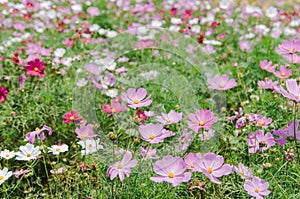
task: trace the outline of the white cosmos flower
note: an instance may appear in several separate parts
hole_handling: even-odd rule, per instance
[[[16,160],[21,160],[26,161],[34,159],[36,159],[36,158],[41,152],[39,151],[39,147],[34,147],[34,145],[29,143],[28,143],[24,146],[20,146],[19,148],[20,150],[21,151],[16,153]]]
[[[9,173],[7,168],[2,169],[4,170],[0,170],[0,185],[4,182],[10,177],[12,176],[12,172],[10,171]]]
[[[171,23],[176,25],[181,24],[182,24],[182,22],[181,18],[171,18]]]
[[[5,150],[0,152],[0,157],[1,157],[8,160],[9,159],[13,158],[15,156],[15,152],[7,150],[6,148]]]
[[[100,145],[100,140],[98,137],[96,140],[92,138],[82,141],[76,142],[84,149],[82,150],[81,151],[81,155],[87,155],[98,151],[99,150],[103,149],[103,147],[104,146]]]
[[[65,55],[66,50],[63,48],[57,48],[54,52],[55,57],[63,57],[64,53]]]
[[[118,34],[116,31],[107,31],[106,36],[110,38],[116,37]]]
[[[72,5],[71,8],[75,14],[77,14],[81,12],[82,10],[82,5],[80,4],[74,4],[76,5]]]
[[[222,45],[222,43],[218,41],[214,40],[205,40],[204,39],[203,44],[212,45]]]
[[[266,11],[266,16],[270,18],[272,18],[276,17],[278,13],[277,8],[273,7],[269,7]]]
[[[83,87],[87,85],[88,82],[89,81],[83,78],[81,78],[81,80],[80,78],[76,84],[78,87]]]
[[[97,32],[99,30],[100,26],[98,24],[94,24],[90,26],[89,30],[92,32]]]
[[[104,90],[104,93],[109,97],[113,98],[117,96],[118,94],[118,90],[116,89],[107,89],[109,90]]]
[[[68,145],[64,144],[60,145],[53,145],[50,147],[48,147],[49,152],[48,150],[48,152],[53,153],[55,155],[59,155],[61,153],[68,151]]]
[[[219,6],[221,9],[225,9],[226,11],[227,7],[228,9],[231,3],[232,5],[232,0],[221,0],[219,4]]]

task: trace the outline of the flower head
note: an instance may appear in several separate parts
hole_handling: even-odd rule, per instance
[[[43,128],[39,129],[40,128],[36,128],[36,130],[32,132],[27,133],[26,136],[26,141],[27,139],[29,143],[34,144],[35,142],[35,138],[39,139],[40,140],[45,140],[45,135],[43,131],[48,131],[48,135],[51,136],[52,134],[52,129],[49,127],[45,125],[44,124]]]
[[[36,159],[37,157],[41,152],[39,151],[39,147],[34,147],[34,145],[32,144],[28,143],[24,146],[20,146],[20,148],[19,146],[20,152],[17,152],[16,155],[17,156],[16,159],[17,160],[30,161],[28,160]]]
[[[187,122],[189,126],[189,128],[193,130],[197,133],[199,132],[201,128],[205,128],[203,129],[208,130],[212,127],[212,124],[216,123],[218,119],[215,116],[214,118],[214,113],[208,110],[197,110],[195,114],[189,114],[188,116],[190,120],[188,121]]]
[[[33,61],[28,62],[28,66],[25,68],[26,72],[29,76],[38,76],[40,78],[44,77],[45,73],[44,75],[45,64],[46,63],[42,62],[38,59],[34,59]]]
[[[106,104],[102,104],[103,111],[102,109],[101,112],[106,112],[108,113],[107,117],[108,117],[115,114],[119,112],[123,112],[127,110],[127,107],[125,105],[121,105],[120,102],[117,101],[113,99],[111,101],[111,106],[110,106]]]
[[[83,119],[82,118],[75,110],[71,110],[71,111],[64,114],[63,117],[64,119],[63,124],[68,123],[69,123]]]
[[[202,161],[195,162],[195,170],[201,172],[210,179],[210,181],[218,184],[222,184],[221,183],[218,178],[224,175],[228,175],[230,174],[232,170],[232,166],[228,165],[230,164],[224,164],[223,166],[224,160],[223,156],[218,155],[208,152],[210,153],[206,153],[201,160]]]
[[[162,123],[163,125],[167,125],[177,123],[182,119],[182,113],[178,113],[174,111],[176,110],[171,110],[168,114],[164,113],[162,113],[162,116],[157,116],[157,118],[156,118],[158,122]]]
[[[229,79],[229,76],[226,74],[225,74],[221,76],[219,75],[217,75],[213,78],[208,78],[207,82],[210,84],[209,87],[210,89],[223,90],[228,90],[236,86],[237,84],[235,79]]]
[[[280,77],[278,78],[284,79],[290,77],[292,74],[292,70],[287,68],[283,66],[280,66],[280,71],[273,72],[275,76]]]
[[[288,91],[287,91],[281,86],[277,87],[277,86],[274,87],[275,91],[282,94],[283,96],[296,102],[300,102],[300,85],[297,85],[297,83],[296,79],[290,79],[286,80],[286,86]]]
[[[166,137],[170,137],[171,135],[164,131],[164,129],[162,125],[160,124],[153,124],[149,123],[151,124],[141,125],[140,124],[139,131],[143,139],[148,142],[152,144],[156,144],[162,142],[163,142]]]
[[[275,144],[275,142],[274,138],[270,132],[269,132],[265,134],[263,130],[258,130],[255,132],[250,134],[248,140],[247,138],[247,143],[249,147],[249,153],[255,153],[259,150],[264,151],[268,149]]]
[[[68,151],[68,145],[64,144],[60,144],[62,145],[53,145],[50,147],[48,147],[49,152],[50,152],[55,155],[59,155],[61,153]]]
[[[0,152],[0,157],[1,157],[8,160],[9,159],[13,158],[16,154],[15,153],[15,152],[7,150],[6,148],[5,150]]]
[[[178,186],[180,183],[189,181],[191,177],[191,173],[189,172],[185,172],[186,168],[186,166],[184,162],[181,157],[176,156],[176,157],[169,155],[162,158],[164,159],[156,161],[153,167],[154,172],[160,176],[152,177],[150,179],[155,182],[167,182],[172,184],[172,186]]]
[[[179,140],[179,150],[184,151],[186,151],[190,145],[192,141],[192,132],[189,132],[188,129],[184,129],[181,136],[180,136],[178,140]]]
[[[269,185],[269,183],[257,177],[255,177],[251,180],[246,180],[244,184],[244,188],[248,193],[250,195],[254,197],[256,197],[256,199],[263,199],[263,197],[269,195],[271,193],[268,189]]]
[[[10,170],[8,173],[8,168],[3,168],[5,169],[0,170],[0,185],[4,183],[6,180],[12,176],[12,172]]]
[[[140,148],[140,152],[142,156],[146,159],[156,159],[160,158],[156,155],[156,149],[154,149],[150,147],[145,148],[141,147]]]
[[[103,147],[100,143],[100,139],[99,138],[95,139],[91,138],[90,139],[82,140],[78,142],[77,142],[83,149],[81,151],[81,155],[86,155],[97,152],[99,150],[103,149]]]
[[[263,88],[266,89],[271,89],[273,90],[276,85],[277,87],[278,81],[273,82],[271,79],[265,78],[265,81],[258,81],[258,86]]]
[[[299,125],[299,121],[297,120],[293,121],[289,122],[288,127],[286,130],[280,129],[273,131],[273,134],[277,136],[279,136],[282,138],[275,138],[275,140],[278,144],[280,146],[285,145],[288,140],[291,139],[295,139],[299,141],[300,143],[300,130],[298,130]]]
[[[109,167],[106,173],[106,176],[110,176],[110,180],[112,180],[118,175],[121,181],[125,180],[124,179],[124,173],[128,178],[130,175],[130,169],[136,166],[137,165],[137,161],[134,159],[132,159],[132,153],[129,151],[127,151],[124,155],[122,160],[119,162],[114,163],[113,165]]]
[[[184,161],[186,165],[186,167],[192,171],[195,171],[195,162],[197,162],[201,161],[202,157],[200,154],[196,153],[189,153],[184,159]]]
[[[77,138],[80,138],[82,140],[86,140],[90,138],[91,138],[98,136],[94,133],[93,125],[91,124],[84,124],[80,125],[80,127],[75,129],[76,135],[77,133]]]
[[[5,102],[7,98],[6,97],[9,92],[8,92],[6,88],[2,87],[0,87],[0,103],[4,102],[4,100]]]
[[[247,167],[242,163],[240,163],[239,162],[238,167],[233,167],[233,169],[237,174],[241,176],[242,179],[248,179],[253,177],[253,173],[252,169],[251,169]]]
[[[149,98],[152,96],[147,96],[149,97],[145,98],[147,94],[147,93],[146,89],[142,88],[137,89],[137,90],[133,88],[129,88],[127,92],[128,93],[123,93],[121,94],[122,100],[128,103],[130,107],[135,109],[136,108],[149,106],[152,102],[153,101]]]

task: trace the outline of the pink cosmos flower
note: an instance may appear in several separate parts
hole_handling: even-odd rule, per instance
[[[137,90],[133,88],[129,88],[127,92],[128,93],[122,93],[121,96],[122,100],[128,103],[130,108],[136,109],[136,108],[149,106],[152,102],[153,101],[149,98],[152,96],[147,96],[149,97],[145,98],[147,94],[147,93],[146,89],[142,88],[137,89]]]
[[[85,64],[84,67],[90,74],[98,75],[96,76],[100,75],[101,71],[99,66],[95,64]]]
[[[262,116],[258,118],[256,124],[256,126],[259,126],[263,128],[268,128],[268,126],[271,122],[272,124],[272,118],[269,118]]]
[[[171,110],[168,114],[164,113],[162,113],[162,116],[157,116],[156,120],[164,125],[167,125],[177,123],[182,119],[182,113],[178,113],[174,110]]]
[[[236,86],[237,84],[235,79],[230,79],[229,81],[229,76],[226,74],[225,74],[221,76],[219,75],[217,75],[213,78],[208,78],[207,83],[208,81],[209,87],[210,89],[223,90],[228,90]]]
[[[78,127],[80,128],[76,128],[75,131],[77,135],[77,138],[80,138],[82,140],[86,140],[90,138],[92,138],[97,136],[94,132],[93,125],[91,124],[85,125],[87,124],[83,124]]]
[[[186,151],[190,145],[193,140],[192,139],[192,132],[190,132],[186,129],[184,129],[181,136],[180,136],[178,140],[179,140],[179,150],[184,151]]]
[[[44,131],[48,131],[48,135],[51,136],[52,134],[52,129],[49,127],[48,126],[44,125],[42,129],[36,128],[36,130],[32,132],[27,133],[25,138],[27,139],[30,144],[34,144],[35,142],[35,138],[38,138],[40,140],[45,140],[45,136],[43,132]]]
[[[142,41],[138,41],[136,44],[136,46],[138,50],[142,50],[147,48],[152,47],[156,45],[156,42],[153,40],[140,40]]]
[[[260,65],[261,69],[265,70],[265,71],[273,73],[274,71],[275,73],[276,65],[274,66],[272,66],[272,61],[268,62],[270,61],[264,60],[262,61],[260,61]]]
[[[28,62],[28,66],[25,68],[26,72],[29,76],[39,76],[37,77],[41,78],[45,76],[44,71],[45,67],[45,63],[40,61],[39,59],[35,59],[32,61]]]
[[[214,135],[215,131],[212,129],[207,130],[209,131],[204,131],[203,134],[199,134],[199,139],[203,141],[206,140],[210,140]]]
[[[233,167],[233,170],[243,179],[249,179],[250,177],[250,180],[253,176],[253,172],[252,169],[247,167],[242,163],[240,162],[238,165],[238,167]]]
[[[192,171],[192,172],[195,171],[195,162],[200,162],[202,158],[202,156],[198,153],[189,153],[184,159],[184,161],[186,165],[186,167]]]
[[[294,121],[290,122],[289,121],[288,128],[284,130],[283,129],[279,129],[275,131],[273,131],[273,134],[277,136],[279,136],[282,138],[275,138],[275,140],[278,144],[280,146],[285,145],[288,140],[292,139],[292,140],[296,138],[296,140],[300,142],[300,130],[298,130],[299,125],[299,121],[297,120],[296,119],[294,124]]]
[[[6,88],[2,87],[0,87],[0,103],[1,103],[7,100],[7,97],[6,97],[8,94],[9,93]]]
[[[197,110],[195,114],[189,114],[188,116],[190,120],[188,121],[187,121],[189,128],[193,130],[197,133],[199,132],[201,128],[205,128],[203,129],[208,130],[213,126],[211,125],[215,123],[219,120],[215,117],[214,118],[214,113],[208,110]]]
[[[245,51],[249,53],[250,51],[251,53],[251,47],[249,42],[245,40],[241,40],[239,43],[239,46],[242,51]]]
[[[20,176],[25,175],[23,176],[27,176],[33,171],[29,170],[26,170],[20,169],[22,170],[16,170],[14,173],[13,171],[13,175],[18,179]]]
[[[300,42],[299,40],[297,41],[283,41],[283,43],[277,46],[277,49],[276,47],[275,52],[283,56],[287,59],[291,59],[291,58],[296,52],[300,52]]]
[[[148,119],[148,117],[145,112],[144,112],[141,110],[137,110],[136,112],[136,116],[134,117],[134,121],[138,123],[143,122]]]
[[[218,178],[223,176],[224,175],[229,175],[232,171],[232,166],[228,165],[230,164],[224,164],[223,166],[224,160],[223,156],[218,155],[218,157],[216,154],[209,152],[210,153],[206,153],[201,160],[202,161],[195,162],[195,170],[201,172],[210,179],[210,181],[215,183],[217,184],[221,184],[221,183]]]
[[[263,197],[269,195],[271,193],[268,189],[269,185],[269,183],[257,177],[255,177],[251,180],[245,180],[244,187],[244,188],[248,193],[250,195],[254,197],[256,197],[256,199],[263,199]]]
[[[108,113],[107,117],[108,117],[115,114],[119,112],[123,112],[127,110],[127,107],[125,105],[121,105],[120,102],[117,101],[113,99],[111,101],[111,106],[110,106],[106,104],[102,104],[103,111],[102,109],[101,112],[106,112]]]
[[[300,102],[300,85],[297,85],[297,80],[295,79],[288,79],[290,80],[286,80],[286,86],[288,91],[287,91],[281,86],[277,87],[276,85],[274,88],[275,91],[282,94],[283,96],[296,102]]]
[[[162,158],[164,159],[156,161],[153,167],[154,172],[160,176],[152,177],[150,178],[152,181],[160,183],[161,182],[166,182],[171,183],[174,187],[179,185],[180,183],[189,181],[191,177],[191,172],[185,172],[186,168],[184,161],[179,157],[177,156],[173,156],[169,155]]]
[[[277,72],[273,72],[274,75],[282,79],[284,79],[290,77],[292,74],[292,70],[287,68],[283,66],[280,66],[280,72],[276,71]]]
[[[243,115],[243,110],[240,106],[239,110],[234,112],[235,115],[227,118],[225,119],[231,121],[235,121],[235,120]]]
[[[276,85],[277,87],[278,81],[273,82],[271,79],[265,78],[265,81],[258,81],[258,86],[263,88],[266,89],[271,89],[273,90]]]
[[[165,132],[163,126],[164,125],[158,124],[153,124],[149,123],[151,124],[142,125],[139,127],[139,131],[143,139],[144,140],[152,144],[156,144],[164,141],[164,139],[171,136],[170,134]]]
[[[66,113],[63,115],[64,121],[63,120],[62,124],[69,123],[80,120],[83,118],[74,110],[70,110],[72,111]]]
[[[87,10],[87,11],[91,17],[98,16],[100,13],[98,8],[96,7],[89,7]]]
[[[109,167],[106,173],[107,178],[109,176],[110,176],[110,180],[112,180],[118,175],[121,181],[125,180],[124,179],[124,175],[126,175],[128,178],[130,175],[130,169],[136,166],[137,165],[137,161],[134,159],[132,159],[132,154],[130,151],[126,151],[121,162],[117,162],[113,164],[113,165]]]
[[[156,155],[156,149],[154,149],[150,147],[145,148],[141,147],[140,148],[140,152],[142,156],[146,159],[156,159],[160,158]]]
[[[275,142],[274,138],[270,132],[269,132],[265,134],[263,130],[258,130],[255,132],[250,134],[248,140],[247,138],[247,143],[249,147],[249,153],[255,153],[260,150],[263,151],[267,150],[268,149],[275,144]]]

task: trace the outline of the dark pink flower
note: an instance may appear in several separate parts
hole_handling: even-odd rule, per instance
[[[28,62],[28,66],[25,68],[26,72],[29,76],[39,76],[37,77],[41,78],[45,76],[44,71],[45,67],[45,63],[40,61],[39,59],[35,59],[32,61]]]
[[[63,124],[68,123],[69,123],[80,120],[83,118],[74,110],[70,110],[72,111],[65,113],[63,117],[64,119]]]
[[[8,94],[9,93],[6,88],[2,87],[0,87],[0,103],[4,102],[5,100],[6,102],[7,97],[6,97]]]
[[[160,183],[161,182],[166,182],[171,183],[173,187],[177,186],[183,182],[187,182],[190,180],[191,176],[191,172],[185,172],[186,168],[184,161],[180,157],[176,156],[176,157],[169,155],[162,158],[164,159],[156,161],[153,167],[154,172],[160,176],[152,177],[150,178],[152,181]]]

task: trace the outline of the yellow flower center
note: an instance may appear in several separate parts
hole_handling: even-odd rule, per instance
[[[298,94],[297,99],[300,99],[300,95],[299,96]]]
[[[192,168],[194,168],[193,162],[192,164],[191,162],[189,166]]]
[[[259,189],[257,187],[255,190],[256,193],[259,193]]]
[[[282,74],[281,72],[281,76],[285,77],[286,75],[287,74],[283,72]]]
[[[27,153],[26,155],[28,158],[31,157],[31,154]]]
[[[111,111],[113,113],[117,112],[116,111],[116,109],[112,108]]]
[[[56,148],[55,150],[56,152],[60,152],[60,148]]]
[[[258,123],[262,126],[266,123],[263,121],[261,121]]]
[[[224,84],[219,84],[220,89],[221,88],[224,88],[225,87]]]
[[[5,154],[5,157],[8,158],[9,156],[9,154]]]
[[[267,70],[270,68],[267,66],[265,66],[264,69]]]
[[[171,120],[170,121],[169,119],[165,121],[169,124],[171,123]]]
[[[168,177],[170,178],[174,178],[174,173],[173,172],[169,172]]]
[[[143,118],[143,114],[140,114],[139,117],[142,118]]]
[[[36,67],[35,66],[34,71],[38,72],[36,71],[40,70]]]
[[[0,180],[3,180],[4,178],[4,176],[0,176]]]
[[[140,102],[136,99],[132,102],[134,102],[134,104],[138,104]]]
[[[118,169],[122,169],[123,168],[122,164],[118,164],[117,167]]]
[[[71,117],[68,119],[73,120],[75,119],[74,116],[69,116]]]
[[[83,138],[87,138],[88,136],[88,134],[86,133],[82,135]]]
[[[88,148],[92,148],[93,147],[91,143],[90,145],[89,143]]]
[[[250,115],[249,114],[245,114],[245,117],[248,119]]]
[[[213,171],[211,167],[206,170],[210,173],[212,173],[212,171]]]
[[[244,172],[242,171],[238,172],[242,175],[244,175]]]
[[[152,133],[149,137],[150,140],[153,140],[155,137]]]
[[[204,121],[200,121],[199,124],[200,126],[204,126],[205,124],[205,122]]]
[[[41,129],[37,128],[36,127],[35,131],[39,131]]]
[[[289,53],[294,53],[295,48],[294,50],[294,48],[290,48],[289,51]]]

